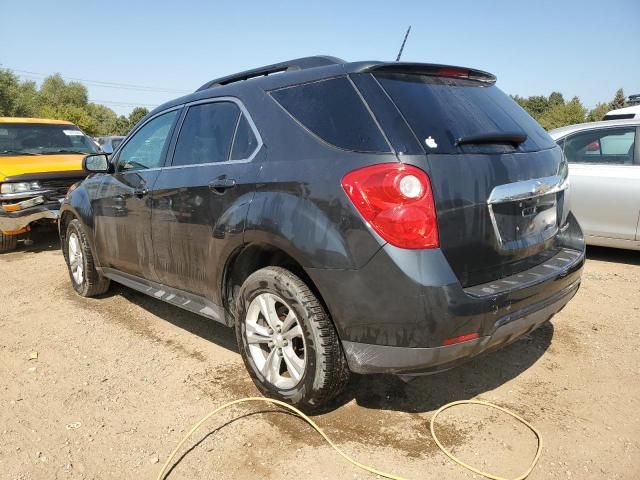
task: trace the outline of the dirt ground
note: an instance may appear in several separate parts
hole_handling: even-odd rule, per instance
[[[258,394],[243,368],[232,330],[115,284],[103,299],[82,299],[73,292],[55,235],[43,235],[33,245],[0,257],[0,479],[155,479],[162,463],[191,425],[216,406],[238,397]],[[506,348],[448,372],[406,383],[390,376],[354,377],[347,392],[315,421],[343,448],[361,461],[412,479],[462,479],[479,477],[451,462],[438,450],[429,433],[429,420],[437,408],[451,401],[476,398],[500,404],[522,415],[540,430],[544,444],[541,458],[530,479],[640,479],[640,253],[592,248],[589,252],[581,290],[570,304],[546,326]],[[211,420],[180,455],[169,479],[250,478],[358,479],[374,478],[339,459],[310,428],[299,420],[264,404],[237,408]],[[536,439],[530,431],[502,413],[477,406],[459,406],[442,414],[436,430],[445,444],[466,461],[502,476],[515,477],[526,469],[535,451]]]

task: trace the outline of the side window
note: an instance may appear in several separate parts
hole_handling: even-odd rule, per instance
[[[325,141],[342,149],[365,152],[389,152],[389,147],[362,100],[350,82],[345,76],[281,89],[270,92],[272,97],[290,114],[306,128]]]
[[[177,166],[221,162],[227,161],[230,155],[233,138],[241,111],[235,103],[229,102],[212,102],[189,107],[180,131],[177,141],[172,165]]]
[[[570,163],[616,164],[621,165],[632,165],[634,161],[635,139],[635,128],[617,128],[602,130],[590,131],[577,134],[571,136],[565,140],[564,153]]]
[[[239,120],[235,135],[230,160],[240,160],[249,158],[253,153],[258,145],[258,141],[247,119],[243,113]]]
[[[118,159],[118,170],[136,170],[154,168],[162,166],[162,153],[167,142],[170,131],[178,111],[175,110],[154,118],[137,131],[120,152]]]

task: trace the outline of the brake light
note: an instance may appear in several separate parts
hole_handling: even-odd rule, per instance
[[[453,67],[444,67],[436,70],[436,75],[439,76],[459,78],[470,78],[470,73],[468,69],[465,69]]]
[[[386,241],[398,247],[411,249],[434,248],[439,247],[437,221],[430,180],[424,171],[414,166],[398,163],[371,165],[348,173],[342,180],[342,187],[356,208],[373,229]]]

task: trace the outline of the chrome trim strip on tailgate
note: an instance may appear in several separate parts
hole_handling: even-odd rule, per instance
[[[489,205],[494,204],[529,199],[548,194],[559,192],[566,189],[568,185],[565,178],[558,175],[517,182],[496,186],[492,191],[487,201]]]

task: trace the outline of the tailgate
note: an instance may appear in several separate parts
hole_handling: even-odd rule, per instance
[[[424,150],[425,155],[399,155],[400,160],[416,165],[428,172],[432,185],[438,220],[440,246],[463,287],[481,284],[526,270],[551,258],[560,251],[555,238],[567,214],[564,202],[564,192],[567,169],[562,153],[545,131],[510,98],[489,81],[475,81],[469,78],[453,78],[446,75],[458,75],[458,70],[444,69],[444,76],[396,72],[375,73],[375,78],[397,108]]]

